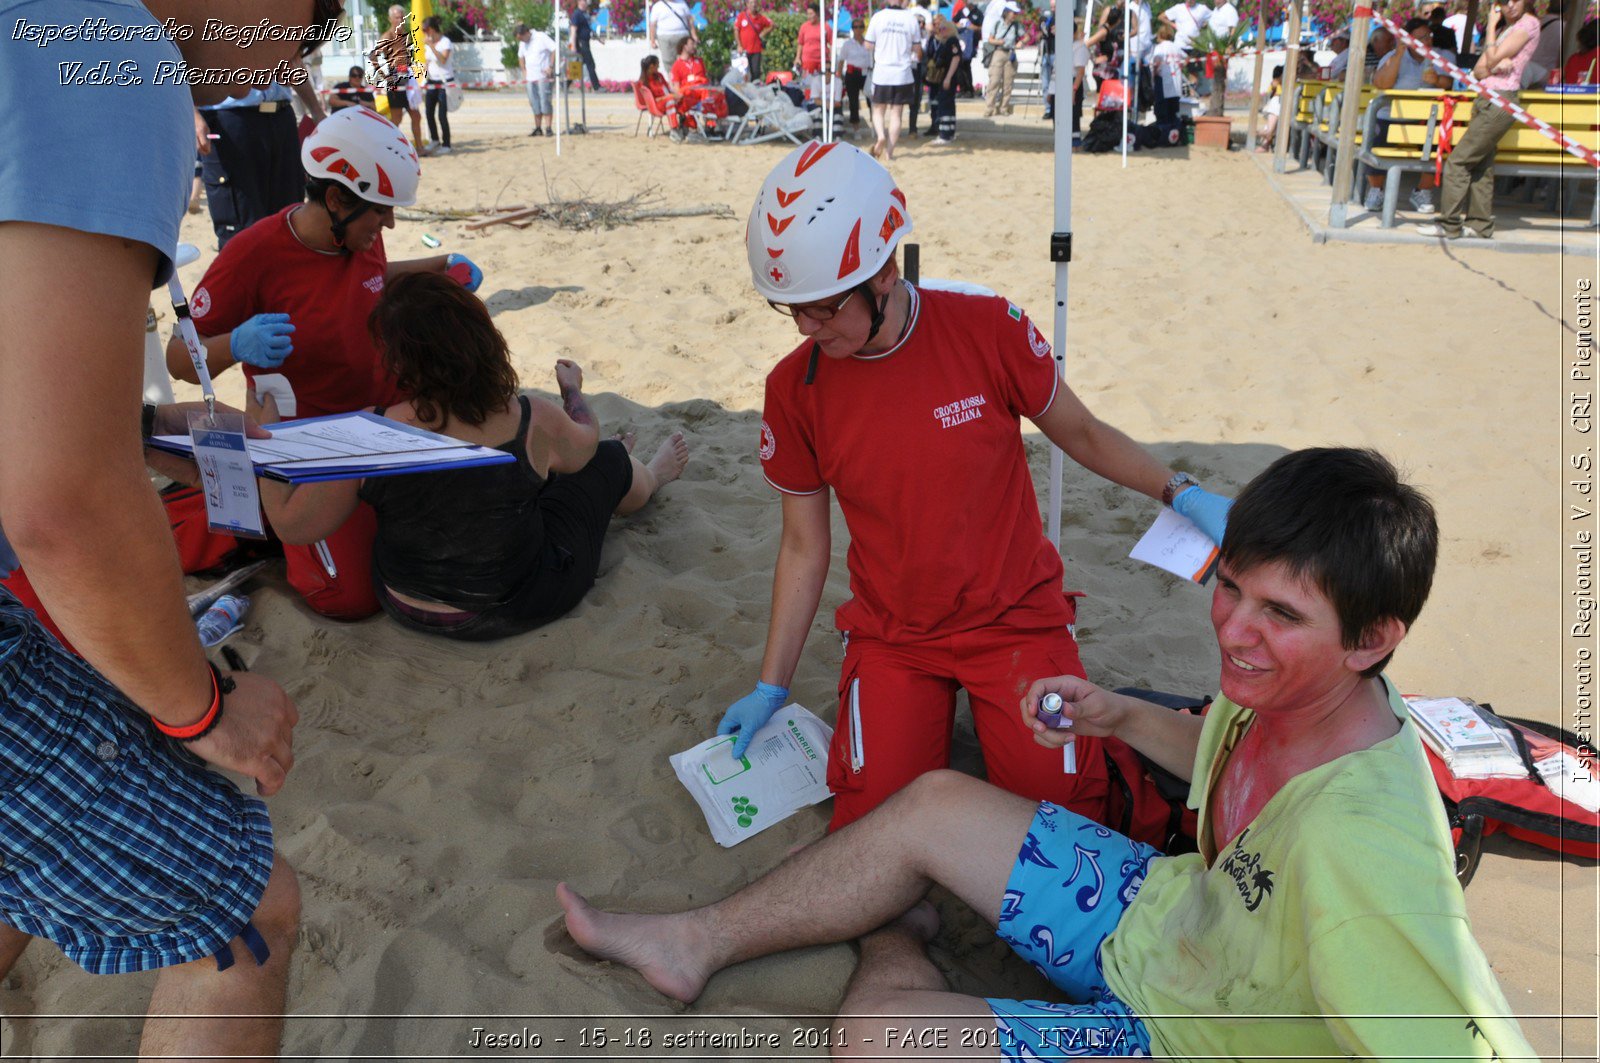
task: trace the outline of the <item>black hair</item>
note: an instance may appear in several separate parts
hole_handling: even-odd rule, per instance
[[[1577,40],[1581,48],[1586,51],[1591,50],[1600,45],[1600,20],[1589,20],[1578,31]]]
[[[426,30],[431,30],[442,33],[442,20],[437,16],[430,16],[422,21],[422,28]]]
[[[352,78],[357,77],[364,77],[364,68],[360,66],[353,66],[347,71],[347,76]]]
[[[1277,64],[1272,73],[1272,80],[1281,81],[1285,71],[1285,64]]]
[[[1342,645],[1354,650],[1378,622],[1393,617],[1410,628],[1428,598],[1437,561],[1439,528],[1432,505],[1420,491],[1402,481],[1392,464],[1375,450],[1343,448],[1313,448],[1290,453],[1275,461],[1244,488],[1231,508],[1220,559],[1232,572],[1241,573],[1264,564],[1282,564],[1292,577],[1316,585],[1331,601],[1340,620]],[[1389,655],[1363,672],[1367,678],[1379,674],[1389,661]]]
[[[1408,33],[1414,34],[1417,29],[1430,26],[1428,18],[1414,16],[1406,21],[1403,28]]]

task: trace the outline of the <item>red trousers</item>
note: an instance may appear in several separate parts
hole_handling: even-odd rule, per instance
[[[1062,674],[1085,675],[1074,639],[1066,628],[1033,630],[993,627],[905,646],[853,635],[848,640],[839,688],[840,704],[830,756],[828,783],[835,799],[831,831],[858,819],[922,773],[949,766],[957,690],[966,689],[990,783],[1031,799],[1053,801],[1098,821],[1103,817],[1110,785],[1098,739],[1080,738],[1076,743],[1078,773],[1064,773],[1062,752],[1038,746],[1021,716],[1020,701],[1035,679]]]

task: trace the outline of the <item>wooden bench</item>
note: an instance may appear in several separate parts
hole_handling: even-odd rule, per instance
[[[1361,169],[1380,169],[1389,173],[1432,172],[1444,133],[1442,117],[1447,96],[1456,100],[1451,132],[1451,147],[1459,143],[1470,123],[1475,93],[1437,90],[1387,91],[1376,94],[1367,106],[1363,121],[1363,145],[1375,144],[1379,109],[1387,101],[1389,126],[1385,145],[1361,148],[1355,189],[1361,189]],[[1561,182],[1586,181],[1593,187],[1596,168],[1573,155],[1542,133],[1519,122],[1500,139],[1494,163],[1496,177],[1553,178]],[[1517,101],[1528,111],[1583,146],[1600,151],[1600,94],[1553,93],[1529,90],[1518,94]],[[1381,225],[1392,228],[1402,181],[1387,180]],[[1591,209],[1590,225],[1600,225],[1600,195]]]

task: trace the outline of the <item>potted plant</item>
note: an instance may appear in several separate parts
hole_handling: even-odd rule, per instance
[[[1195,117],[1195,146],[1200,147],[1218,147],[1226,150],[1229,146],[1231,121],[1224,115],[1228,57],[1238,51],[1241,38],[1248,26],[1242,21],[1225,35],[1216,34],[1209,26],[1202,28],[1192,41],[1191,47],[1196,54],[1204,55],[1212,85],[1210,99],[1206,114]]]

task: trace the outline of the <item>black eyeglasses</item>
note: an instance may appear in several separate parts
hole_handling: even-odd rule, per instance
[[[856,294],[857,289],[851,288],[836,304],[816,304],[798,305],[778,303],[768,299],[769,305],[776,311],[790,318],[805,317],[813,321],[822,322],[832,319],[849,301]]]

